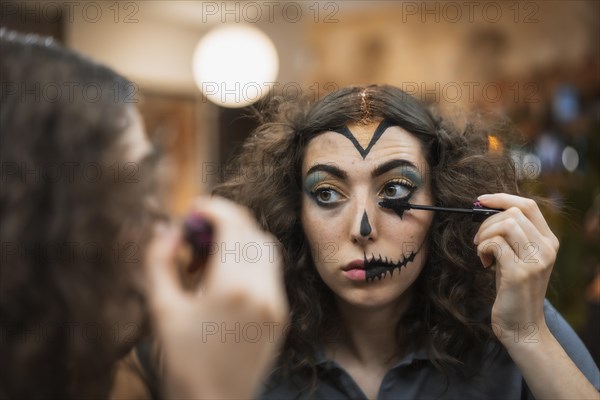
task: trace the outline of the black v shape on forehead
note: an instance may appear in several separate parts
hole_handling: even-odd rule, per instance
[[[384,119],[377,127],[366,149],[360,144],[356,138],[348,128],[347,126],[343,126],[337,129],[331,130],[341,134],[350,140],[354,146],[358,151],[364,160],[372,148],[376,143],[388,127],[395,125],[391,121]]]

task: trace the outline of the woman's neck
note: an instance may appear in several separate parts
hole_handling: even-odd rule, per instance
[[[351,357],[357,362],[368,365],[388,366],[396,359],[403,350],[398,347],[396,328],[401,317],[410,304],[410,296],[403,296],[399,301],[377,308],[365,308],[357,307],[338,298],[337,303],[342,331],[338,338],[327,346],[327,354],[335,359]]]

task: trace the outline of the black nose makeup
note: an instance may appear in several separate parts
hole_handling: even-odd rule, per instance
[[[360,234],[362,237],[366,237],[370,235],[372,231],[371,225],[370,225],[367,214],[365,209],[361,221],[360,230]]]

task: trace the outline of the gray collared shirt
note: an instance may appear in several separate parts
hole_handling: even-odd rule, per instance
[[[505,350],[501,347],[498,352],[493,351],[494,346],[490,344],[486,349],[483,357],[470,359],[471,366],[479,373],[467,378],[454,375],[446,376],[434,367],[426,350],[422,348],[405,356],[388,371],[384,377],[376,399],[534,399],[519,370]],[[319,354],[317,368],[317,387],[312,393],[308,392],[311,384],[310,379],[305,381],[298,377],[284,380],[275,376],[269,381],[260,397],[262,399],[300,399],[304,398],[327,399],[366,399],[365,395],[348,373],[334,361]],[[598,390],[600,390],[600,373],[591,356],[575,332],[547,300],[544,306],[545,319],[551,331],[573,361]]]

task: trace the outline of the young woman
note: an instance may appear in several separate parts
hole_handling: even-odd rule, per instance
[[[291,323],[277,369],[264,389],[263,398],[568,398],[597,398],[600,381],[598,369],[574,332],[544,297],[559,244],[534,201],[520,196],[510,156],[497,149],[489,149],[486,132],[469,125],[462,131],[434,116],[423,105],[397,88],[384,86],[342,88],[312,105],[275,104],[244,146],[232,169],[239,172],[214,191],[249,207],[265,229],[273,233],[282,243],[286,285],[291,307]],[[412,208],[407,205],[470,209],[476,197],[482,206],[502,210],[478,224],[468,214]],[[389,202],[405,206],[394,210]]]
[[[245,263],[221,256],[221,248],[234,248],[248,242],[262,244],[275,241],[259,229],[247,211],[224,200],[206,200],[191,207],[194,214],[199,212],[214,228],[214,242],[219,244],[207,263],[202,296],[184,291],[178,281],[176,259],[182,240],[178,230],[161,223],[151,205],[156,202],[155,165],[158,158],[145,135],[140,116],[130,102],[131,83],[109,69],[65,49],[48,38],[19,34],[0,28],[0,164],[1,168],[0,227],[0,399],[53,398],[107,398],[111,392],[116,360],[126,353],[146,330],[147,320],[152,321],[164,352],[166,368],[165,396],[190,397],[247,397],[253,395],[277,348],[277,340],[258,340],[241,344],[213,335],[203,341],[202,323],[268,322],[277,327],[285,323],[287,312],[279,260],[271,245],[262,250],[271,256]]]

